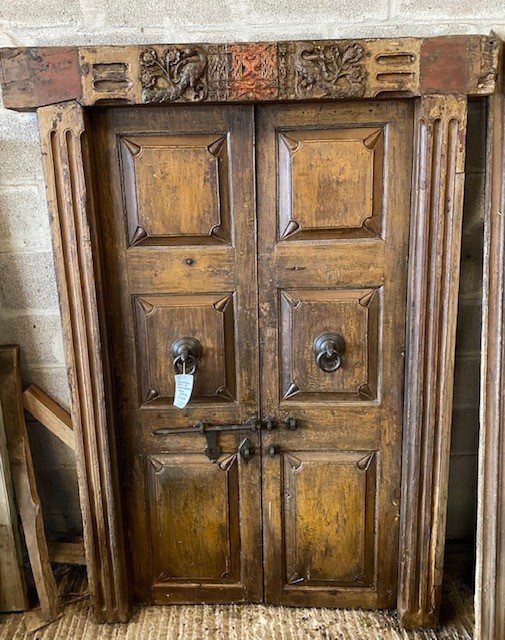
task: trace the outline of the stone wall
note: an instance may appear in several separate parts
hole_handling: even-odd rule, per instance
[[[0,7],[0,46],[94,44],[364,37],[473,33],[488,33],[491,28],[505,34],[505,9],[502,0],[447,0],[438,3],[425,0],[367,0],[360,3],[341,0],[243,0],[236,2],[229,0],[140,0],[120,2],[116,0],[5,0]],[[0,107],[0,342],[21,344],[25,382],[35,383],[68,409],[69,397],[62,343],[35,115],[7,112]],[[471,535],[474,525],[475,500],[474,493],[478,419],[477,407],[480,316],[483,158],[482,147],[483,106],[476,103],[471,110],[469,174],[465,210],[465,233],[461,295],[449,521],[449,537],[459,538]],[[30,428],[48,526],[52,531],[75,530],[80,527],[73,457],[64,446],[34,422]]]

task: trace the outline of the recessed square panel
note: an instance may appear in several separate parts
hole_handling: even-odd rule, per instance
[[[376,481],[377,451],[294,451],[283,454],[284,500],[283,508],[285,539],[285,583],[294,589],[331,583],[336,585],[362,587],[372,585],[374,580],[374,518],[376,498]]]
[[[237,456],[221,460],[216,464],[210,463],[207,457],[203,454],[161,454],[148,456],[147,463],[154,573],[152,577],[154,584],[173,581],[191,583],[197,580],[215,582],[236,581],[240,580],[239,495],[239,477]]]
[[[141,406],[172,404],[174,393],[174,373],[171,346],[175,340],[187,337],[195,338],[201,345],[203,353],[195,374],[193,392],[190,402],[232,402],[236,395],[233,321],[234,309],[233,293],[207,295],[180,295],[136,296],[134,300],[138,340],[138,357],[140,402]]]
[[[129,244],[171,245],[178,244],[212,244],[230,241],[230,226],[227,137],[221,134],[203,135],[129,136],[120,138],[124,194],[125,198]]]
[[[383,192],[384,128],[372,127],[356,128],[290,131],[278,132],[279,198],[278,208],[279,226],[278,232],[280,240],[289,239],[343,238],[370,237],[380,235]]]
[[[368,288],[363,289],[315,290],[289,290],[280,292],[281,323],[280,336],[281,379],[281,400],[316,400],[355,401],[360,400],[369,401],[377,398],[377,370],[379,323],[381,300],[381,289]],[[317,337],[327,332],[340,334],[345,342],[341,366],[335,371],[324,371],[317,365],[317,352],[314,346]]]

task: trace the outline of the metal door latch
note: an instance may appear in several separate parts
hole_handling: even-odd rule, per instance
[[[252,457],[254,455],[255,449],[252,443],[248,438],[244,438],[241,443],[239,447],[238,452],[242,459],[247,463]]]
[[[173,429],[167,428],[161,428],[153,431],[153,435],[162,436],[199,433],[204,435],[206,442],[204,450],[205,455],[213,462],[217,461],[222,452],[217,442],[217,436],[218,432],[231,431],[251,431],[255,432],[261,428],[261,424],[257,416],[252,416],[241,424],[232,424],[212,425],[199,421],[190,427],[177,428]],[[241,444],[239,448],[239,453],[244,460],[251,458],[254,452],[254,448],[247,438]],[[246,440],[250,446],[245,446]]]

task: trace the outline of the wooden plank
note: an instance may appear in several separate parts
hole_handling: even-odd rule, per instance
[[[37,490],[22,402],[21,377],[18,346],[1,346],[0,351],[0,400],[3,409],[6,439],[10,458],[13,484],[24,533],[25,540],[39,598],[42,615],[45,620],[55,620],[59,613],[57,588],[50,563],[44,527],[40,497]]]
[[[12,108],[23,110],[75,98],[81,94],[81,73],[78,62],[78,50],[74,47],[43,47],[41,48],[13,49],[2,50],[0,74],[2,81],[3,100],[5,108]]]
[[[505,636],[505,214],[505,84],[500,91],[489,99],[488,112],[487,174],[484,246],[484,274],[481,381],[481,417],[479,451],[477,538],[475,602],[475,640],[503,640]]]
[[[52,399],[39,388],[35,385],[30,385],[23,393],[23,401],[24,407],[31,415],[68,446],[75,450],[75,438],[70,415],[63,409]]]
[[[55,562],[64,564],[85,565],[86,563],[83,540],[77,541],[50,541],[48,545],[51,562]]]
[[[28,602],[18,528],[18,514],[15,506],[11,472],[6,440],[2,409],[0,403],[0,551],[0,611],[4,612],[13,611],[24,611],[28,606]]]

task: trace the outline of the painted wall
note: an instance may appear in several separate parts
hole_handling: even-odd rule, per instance
[[[505,35],[505,7],[502,0],[373,0],[346,2],[342,0],[170,0],[133,1],[99,0],[5,0],[0,5],[0,46],[97,44],[363,37],[448,34],[453,33],[488,33],[492,28]],[[0,107],[0,342],[21,344],[24,381],[37,384],[65,407],[69,408],[69,396],[63,354],[61,332],[35,115],[10,112]],[[471,147],[465,215],[465,233],[461,303],[451,484],[449,536],[458,538],[472,533],[475,506],[472,484],[475,472],[477,434],[478,350],[482,215],[482,109],[477,105],[471,109]],[[30,429],[48,527],[53,531],[80,529],[73,455],[57,440],[33,422]]]

